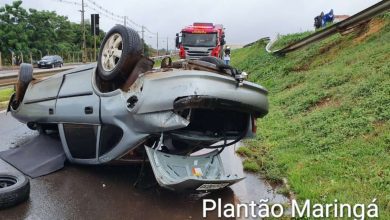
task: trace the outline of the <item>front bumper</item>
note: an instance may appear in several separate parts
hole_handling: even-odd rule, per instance
[[[54,63],[53,63],[38,63],[37,66],[38,64],[38,68],[51,68],[53,64],[54,66]]]

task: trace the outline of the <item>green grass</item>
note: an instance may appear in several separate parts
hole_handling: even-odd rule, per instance
[[[248,160],[247,159],[243,161],[243,166],[244,170],[251,172],[258,172],[260,170],[260,166],[259,165],[256,161]]]
[[[11,88],[8,88],[4,89],[0,89],[0,110],[2,110],[6,109],[8,105],[8,101],[13,92],[13,89]]]
[[[154,67],[155,68],[160,68],[161,66],[162,59],[157,59],[159,60],[155,60]],[[171,59],[172,57],[172,62],[176,61],[180,59],[178,56],[172,56]]]
[[[8,88],[4,89],[0,89],[0,102],[7,101],[8,101],[13,92],[13,89],[11,88]]]
[[[255,139],[246,142],[247,150],[241,149],[240,154],[244,155],[248,169],[257,169],[268,179],[279,181],[286,176],[298,199],[310,199],[315,202],[331,203],[336,199],[344,203],[370,203],[375,197],[380,210],[380,219],[390,219],[390,61],[390,17],[388,14],[374,20],[384,26],[378,31],[362,37],[362,33],[354,33],[344,36],[336,35],[295,52],[288,54],[284,57],[277,57],[267,54],[262,43],[238,50],[234,50],[232,56],[232,65],[249,73],[249,79],[266,87],[269,91],[270,108],[267,117],[257,120],[258,132]],[[274,48],[279,48],[296,39],[304,37],[307,33],[283,36]]]

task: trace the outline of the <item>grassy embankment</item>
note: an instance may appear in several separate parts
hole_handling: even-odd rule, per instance
[[[380,219],[390,219],[390,17],[389,13],[372,21],[364,31],[343,36],[337,35],[280,58],[267,54],[264,49],[265,45],[261,43],[232,52],[232,65],[248,72],[250,80],[265,86],[269,91],[270,108],[267,117],[258,120],[258,133],[255,139],[246,142],[245,147],[238,151],[245,157],[244,166],[247,170],[259,172],[270,180],[280,181],[285,177],[299,200],[310,199],[314,202],[331,203],[336,199],[341,203],[369,203],[376,197],[380,212]],[[277,43],[276,48],[309,34],[303,33],[284,36]]]
[[[6,109],[8,105],[8,102],[10,97],[13,92],[13,89],[11,88],[8,88],[4,89],[0,89],[0,111]]]

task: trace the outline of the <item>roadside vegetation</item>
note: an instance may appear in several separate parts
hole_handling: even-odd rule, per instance
[[[390,14],[388,13],[371,21],[367,27],[344,36],[336,35],[280,58],[266,53],[264,43],[258,43],[250,47],[232,51],[232,64],[249,73],[250,80],[265,86],[269,91],[270,108],[267,117],[257,120],[258,130],[256,138],[245,143],[245,147],[238,151],[244,158],[244,168],[251,171],[257,171],[269,179],[280,183],[286,177],[292,190],[300,200],[310,199],[314,203],[334,203],[335,198],[341,203],[355,204],[359,203],[370,204],[375,197],[379,208],[380,219],[390,219],[390,52]],[[279,48],[296,39],[307,36],[308,32],[283,36],[274,48]]]
[[[62,56],[65,62],[73,62],[81,59],[83,36],[82,28],[81,24],[76,23],[69,21],[68,17],[59,15],[54,11],[30,9],[23,8],[23,1],[17,0],[9,4],[0,5],[0,53],[3,66],[11,65],[11,51],[19,63],[23,55],[23,62],[30,62],[31,57],[34,61],[39,60],[42,56],[55,54]],[[86,21],[85,26],[87,55],[92,61],[92,55],[94,51],[94,37],[90,30],[90,22],[86,14]],[[145,56],[153,56],[156,51],[144,43]],[[98,49],[105,35],[104,31],[100,30],[96,40]],[[165,53],[165,49],[161,49],[159,53]]]
[[[159,68],[161,67],[162,59],[158,59],[153,62],[155,62],[154,64],[154,68]],[[171,56],[172,62],[179,60],[180,58],[179,56],[173,55],[175,56]]]
[[[66,16],[62,16],[53,11],[41,11],[34,9],[25,9],[22,5],[22,1],[15,1],[10,4],[5,4],[0,7],[0,50],[2,57],[3,65],[11,65],[11,51],[15,52],[15,56],[19,59],[22,54],[25,61],[30,62],[30,52],[33,60],[38,60],[42,56],[49,54],[57,54],[62,56],[66,60],[72,60],[78,53],[80,57],[82,45],[82,29],[80,24],[70,22]],[[94,44],[94,39],[90,31],[90,24],[86,22],[86,43],[89,53],[92,53],[92,49]],[[97,45],[99,45],[104,36],[105,32],[101,31],[97,39]]]
[[[13,89],[11,88],[7,88],[5,89],[0,89],[0,111],[3,110],[7,108],[9,99],[13,92]]]

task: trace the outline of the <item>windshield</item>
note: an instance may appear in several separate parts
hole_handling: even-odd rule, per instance
[[[45,56],[41,59],[44,60],[51,60],[55,58],[52,56]]]
[[[183,33],[182,36],[182,40],[183,46],[189,46],[208,47],[215,47],[217,44],[217,37],[216,33],[208,34],[199,34],[187,33]]]

